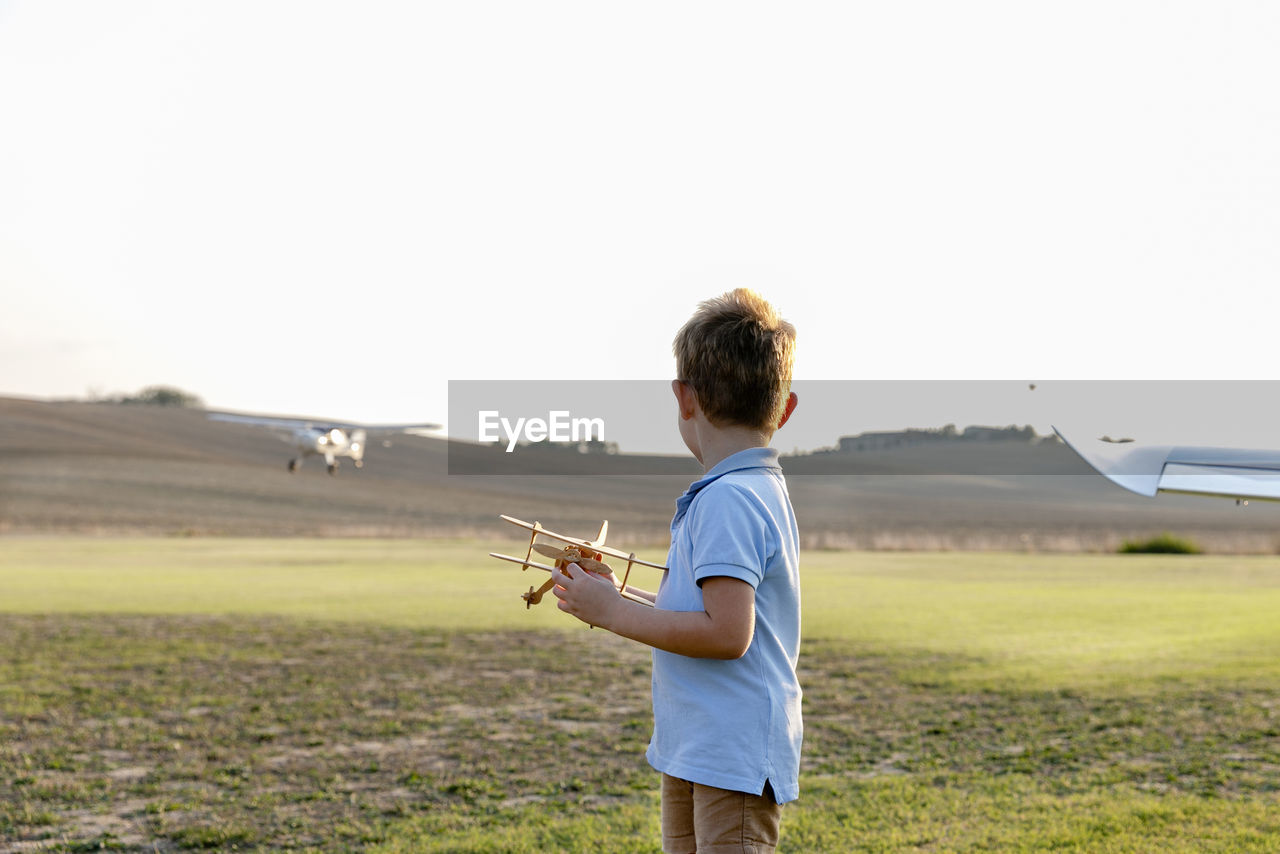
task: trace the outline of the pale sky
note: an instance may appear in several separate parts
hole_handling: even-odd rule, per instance
[[[0,2],[0,394],[65,398],[171,384],[201,395],[212,408],[373,421],[446,421],[449,379],[668,379],[674,370],[669,341],[699,300],[742,284],[760,289],[799,330],[797,379],[1273,379],[1280,311],[1280,5],[1157,2],[649,3]]]

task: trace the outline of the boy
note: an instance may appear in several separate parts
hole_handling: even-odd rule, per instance
[[[788,420],[798,400],[790,390],[795,332],[758,294],[741,288],[701,304],[674,342],[678,379],[673,382],[682,439],[706,471],[677,501],[666,573],[656,594],[627,589],[656,603],[653,609],[621,597],[609,580],[571,565],[553,575],[559,608],[588,623],[653,647],[654,733],[646,757],[662,775],[663,849],[669,854],[775,851],[781,804],[797,798],[801,736],[800,689],[796,675],[800,622],[797,527],[776,452],[768,447],[772,434]]]

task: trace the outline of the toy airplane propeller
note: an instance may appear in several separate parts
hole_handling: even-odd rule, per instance
[[[533,550],[560,563],[574,563],[589,571],[606,576],[612,574],[612,569],[606,564],[589,556],[586,550],[578,546],[570,545],[563,548],[558,548],[542,543],[537,543],[533,545]]]
[[[1055,427],[1055,431],[1066,444],[1102,475],[1127,490],[1150,497],[1162,492],[1217,496],[1236,499],[1239,504],[1252,499],[1280,500],[1280,450],[1249,450],[1230,448],[1157,445],[1148,445],[1128,439],[1104,439],[1086,444],[1072,442]]]
[[[531,523],[503,514],[500,519],[531,531],[526,558],[491,552],[489,556],[519,564],[525,569],[533,568],[551,572],[571,564],[576,564],[586,570],[607,577],[615,575],[613,570],[600,559],[606,556],[626,561],[627,565],[622,578],[620,596],[650,606],[651,602],[626,592],[627,581],[634,564],[666,571],[667,567],[638,559],[634,552],[628,554],[604,545],[608,531],[608,521],[604,520],[595,540],[586,540],[567,536],[545,528],[537,521]],[[530,586],[529,591],[520,595],[528,608],[540,602],[545,594],[555,585],[549,580],[538,588]],[[534,552],[555,561],[554,566],[537,563],[531,559]],[[539,536],[547,537],[566,544],[558,547],[538,540]]]

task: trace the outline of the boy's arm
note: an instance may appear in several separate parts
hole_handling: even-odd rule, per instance
[[[639,588],[629,584],[624,585],[622,579],[610,570],[610,575],[606,576],[611,579],[615,587],[618,591],[623,592],[630,596],[643,599],[651,603],[656,603],[657,593]],[[595,552],[594,556],[596,560],[603,561],[604,555],[599,552]]]
[[[621,597],[612,582],[571,565],[552,575],[556,585],[553,592],[559,599],[558,607],[583,621],[661,650],[691,657],[729,660],[740,658],[749,648],[754,632],[754,589],[746,582],[731,577],[710,577],[702,583],[703,611],[672,611],[653,609]]]
[[[629,585],[625,585],[625,591],[620,581],[615,585],[620,590],[631,596],[643,599],[651,603],[656,603],[657,594],[656,593]]]

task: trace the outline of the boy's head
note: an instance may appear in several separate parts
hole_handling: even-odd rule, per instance
[[[673,347],[677,363],[677,379],[691,386],[704,415],[715,426],[743,426],[773,433],[785,414],[790,391],[796,331],[792,324],[780,318],[771,305],[751,290],[740,288],[701,303],[691,318],[678,332]]]

